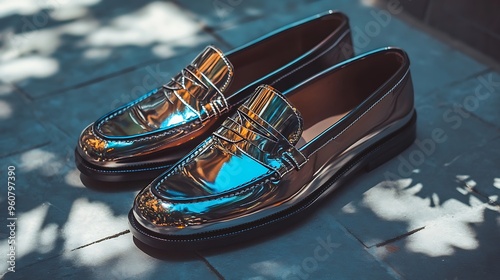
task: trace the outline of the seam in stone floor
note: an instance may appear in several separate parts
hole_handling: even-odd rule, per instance
[[[8,158],[9,157],[24,153],[25,152],[35,149],[41,148],[46,146],[50,144],[51,142],[51,140],[47,140],[49,141],[33,146],[29,147],[26,149],[22,149],[22,150],[9,153],[5,154],[1,156],[0,155],[0,159]]]
[[[213,28],[207,25],[202,26],[202,30],[208,34],[216,39],[216,41],[217,41],[229,49],[235,49],[233,48],[235,47],[221,37],[223,36],[218,35]]]
[[[62,88],[50,91],[38,97],[32,97],[26,92],[32,100],[37,101],[47,99],[61,94],[69,91],[81,88],[107,80],[118,76],[132,72],[136,70],[140,70],[141,68],[154,63],[158,63],[165,60],[161,58],[156,58],[154,59],[150,59],[128,67],[123,68],[114,72],[108,73],[98,77],[75,84]],[[191,53],[188,51],[167,58],[167,60],[176,58]],[[203,28],[199,31],[207,33],[205,35],[213,37],[218,40],[217,36],[208,32],[208,31]],[[194,36],[189,36],[171,41],[175,43],[175,41],[193,37]],[[228,44],[223,42],[221,43]]]
[[[223,280],[225,280],[225,277],[211,264],[210,263],[208,260],[197,251],[194,251],[195,254],[200,258],[210,271],[211,271],[216,275],[218,279]]]
[[[249,15],[238,18],[234,21],[227,21],[221,20],[219,25],[216,24],[215,27],[211,26],[209,22],[206,22],[202,19],[200,19],[199,15],[194,12],[190,10],[190,8],[185,6],[183,3],[176,0],[172,0],[171,2],[178,6],[182,10],[190,17],[193,19],[203,27],[210,27],[211,30],[218,31],[224,30],[232,27],[236,25],[239,25],[267,17],[263,14],[259,15]]]
[[[127,67],[117,71],[110,73],[85,81],[49,92],[39,97],[33,97],[27,92],[21,88],[16,86],[14,87],[24,94],[28,100],[41,100],[55,96],[71,90],[82,88],[86,86],[104,81],[108,79],[122,75],[139,69],[142,67],[159,61],[159,58],[145,61],[135,65]],[[184,7],[178,1],[172,1],[174,3],[192,17],[194,17],[198,24],[200,25],[201,31],[212,37],[226,47],[233,49],[234,47],[226,41],[220,36],[215,33],[215,29],[209,26],[192,15],[190,11]],[[256,18],[250,18],[250,22]],[[177,40],[181,40],[184,38],[180,38]]]
[[[24,100],[25,101],[30,104],[31,103],[33,103],[34,99],[31,95],[15,83],[6,82],[7,85],[11,87],[16,92],[21,95],[21,96]]]
[[[39,97],[32,98],[37,101],[47,99],[66,92],[72,90],[78,89],[90,85],[104,81],[139,69],[144,66],[159,60],[150,60],[128,67],[122,69],[111,73],[105,74],[101,76],[85,81],[72,85],[52,91],[46,93]]]
[[[475,119],[476,119],[482,123],[490,127],[498,132],[500,132],[500,126],[497,125],[488,121],[477,115],[472,111],[466,111]]]
[[[367,246],[347,228],[339,221],[335,219],[338,224],[340,228],[346,235],[347,236],[359,242],[363,250],[371,256],[379,265],[381,267],[386,270],[387,273],[394,279],[399,280],[403,279],[403,278],[400,273],[395,270],[391,265],[385,262],[379,258],[375,255],[369,250],[368,249],[375,246],[375,245],[371,246]]]
[[[476,79],[481,76],[492,72],[497,72],[496,69],[492,68],[487,65],[480,63],[481,64],[488,67],[488,68],[468,75],[464,77],[450,82],[441,86],[439,86],[428,91],[428,93],[433,93],[437,91],[448,89],[454,87],[463,83],[469,80],[476,78]]]

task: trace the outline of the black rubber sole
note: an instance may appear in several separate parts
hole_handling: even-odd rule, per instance
[[[224,247],[234,243],[239,243],[243,241],[269,235],[291,224],[293,220],[299,220],[306,213],[317,205],[319,200],[359,173],[371,171],[402,152],[412,144],[416,137],[416,112],[410,121],[402,128],[387,136],[364,151],[335,173],[330,180],[313,193],[292,207],[262,219],[246,224],[199,234],[180,236],[160,235],[145,228],[138,223],[131,210],[128,216],[130,229],[135,238],[141,242],[151,247],[166,250],[197,250],[223,246]]]
[[[84,160],[80,154],[75,150],[75,162],[77,167],[81,173],[90,178],[97,181],[112,182],[135,181],[139,181],[151,179],[151,180],[157,177],[177,162],[176,161],[154,165],[130,167],[120,169],[102,168],[91,164]]]

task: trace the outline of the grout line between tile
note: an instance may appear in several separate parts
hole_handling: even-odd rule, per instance
[[[410,231],[406,233],[395,237],[385,241],[379,243],[374,245],[370,246],[370,248],[375,247],[381,247],[391,243],[405,238],[421,230],[425,229],[425,226],[418,228]]]
[[[500,127],[494,124],[495,123],[490,123],[489,121],[485,120],[481,117],[477,115],[473,112],[469,111],[466,111],[473,117],[482,123],[488,126],[493,128],[495,130],[499,132],[500,132]]]
[[[360,239],[353,233],[340,222],[338,220],[337,222],[341,228],[346,234],[351,236],[353,238],[357,240],[364,248],[364,249],[368,249],[369,247]]]
[[[153,62],[158,60],[149,60],[133,66],[125,68],[115,72],[106,74],[96,78],[92,79],[76,84],[55,90],[47,93],[41,96],[33,99],[36,100],[43,100],[68,91],[80,88],[106,80],[124,74],[131,72],[138,69],[142,66],[146,65]]]
[[[489,67],[485,69],[471,74],[460,79],[452,81],[448,83],[433,89],[428,92],[434,92],[438,90],[441,90],[450,88],[460,84],[464,82],[474,78],[478,78],[478,77],[492,72],[496,72],[494,68],[487,66]]]
[[[49,140],[47,141],[42,143],[34,146],[29,147],[25,149],[9,153],[5,154],[0,156],[0,158],[5,158],[19,154],[23,153],[30,150],[40,148],[46,146],[52,142]]]
[[[209,34],[209,35],[213,37],[219,42],[226,47],[230,49],[234,49],[234,46],[232,45],[221,37],[221,36],[216,33],[214,29],[210,27],[205,25],[206,26],[203,26],[202,30]]]
[[[211,271],[216,275],[218,279],[223,280],[225,280],[224,276],[212,265],[211,265],[209,261],[197,251],[195,251],[195,253],[205,264],[209,269]]]
[[[110,73],[88,80],[62,88],[50,91],[38,97],[33,97],[29,96],[32,100],[37,101],[47,99],[60,94],[64,93],[68,91],[77,89],[81,88],[107,80],[115,77],[135,71],[140,69],[151,64],[158,63],[164,60],[160,58],[153,58],[128,67],[118,70],[115,72]],[[190,54],[190,51],[183,51],[166,59],[172,59],[186,55]],[[200,32],[206,31],[202,28]],[[192,36],[188,36],[187,38],[194,37]]]
[[[352,238],[356,240],[362,245],[362,249],[370,255],[379,265],[380,266],[385,269],[387,273],[395,279],[400,280],[404,278],[392,267],[392,266],[380,259],[369,250],[368,249],[374,246],[368,246],[366,245],[356,236],[340,222],[336,220],[335,220],[339,226],[342,231]]]
[[[34,99],[29,93],[25,91],[20,87],[17,84],[13,83],[9,83],[7,84],[13,88],[15,92],[19,93],[28,103],[32,103]]]

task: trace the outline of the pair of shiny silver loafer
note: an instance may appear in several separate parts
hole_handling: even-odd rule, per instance
[[[212,46],[208,47],[167,84],[107,114],[83,130],[76,149],[76,163],[82,173],[97,180],[116,181],[156,178],[137,195],[129,219],[132,233],[140,241],[156,248],[199,248],[215,246],[264,234],[300,216],[353,175],[375,168],[407,148],[415,139],[416,115],[413,102],[413,89],[407,53],[397,48],[383,48],[353,58],[353,51],[348,20],[343,13],[329,11],[287,26],[226,54]]]

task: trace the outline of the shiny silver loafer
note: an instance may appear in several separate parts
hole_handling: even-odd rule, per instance
[[[77,166],[82,173],[94,179],[104,181],[138,180],[156,177],[188,153],[211,134],[224,120],[231,113],[250,96],[256,86],[263,83],[273,85],[278,88],[285,88],[348,58],[352,58],[353,53],[349,26],[347,17],[341,13],[328,11],[282,28],[226,54],[211,45],[202,52],[185,68],[167,84],[105,115],[84,129],[79,139],[75,155]]]
[[[413,90],[407,54],[401,49],[387,48],[371,52],[328,69],[281,94],[270,86],[260,86],[250,98],[209,137],[180,161],[145,188],[137,196],[129,216],[132,233],[140,241],[156,248],[201,248],[226,244],[246,238],[254,237],[261,233],[269,234],[272,228],[290,220],[316,205],[319,199],[330,193],[354,174],[374,168],[406,149],[415,140],[416,114],[414,109]]]

